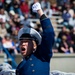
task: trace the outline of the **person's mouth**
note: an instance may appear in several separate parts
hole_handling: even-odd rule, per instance
[[[21,54],[23,54],[21,55],[26,54],[26,49],[25,48],[21,48]]]
[[[21,48],[21,51],[25,51],[26,49],[25,48]]]

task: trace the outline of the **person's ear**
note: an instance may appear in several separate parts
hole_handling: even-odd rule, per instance
[[[35,41],[33,39],[33,45],[34,51],[37,47],[37,45]]]

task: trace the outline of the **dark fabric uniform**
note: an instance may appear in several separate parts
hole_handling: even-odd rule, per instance
[[[36,51],[32,54],[26,57],[18,66],[16,70],[16,75],[49,75],[50,70],[49,66],[50,68],[50,60],[52,56],[52,47],[54,43],[54,31],[51,23],[49,18],[45,18],[40,21],[42,26],[43,32],[42,40],[41,45],[38,46]]]

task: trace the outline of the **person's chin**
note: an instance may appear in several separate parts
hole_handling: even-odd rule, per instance
[[[26,52],[21,52],[21,53],[24,57],[26,54]]]

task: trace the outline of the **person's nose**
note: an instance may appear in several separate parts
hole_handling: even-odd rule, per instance
[[[23,47],[27,46],[27,43],[23,43],[22,42],[21,47]]]

